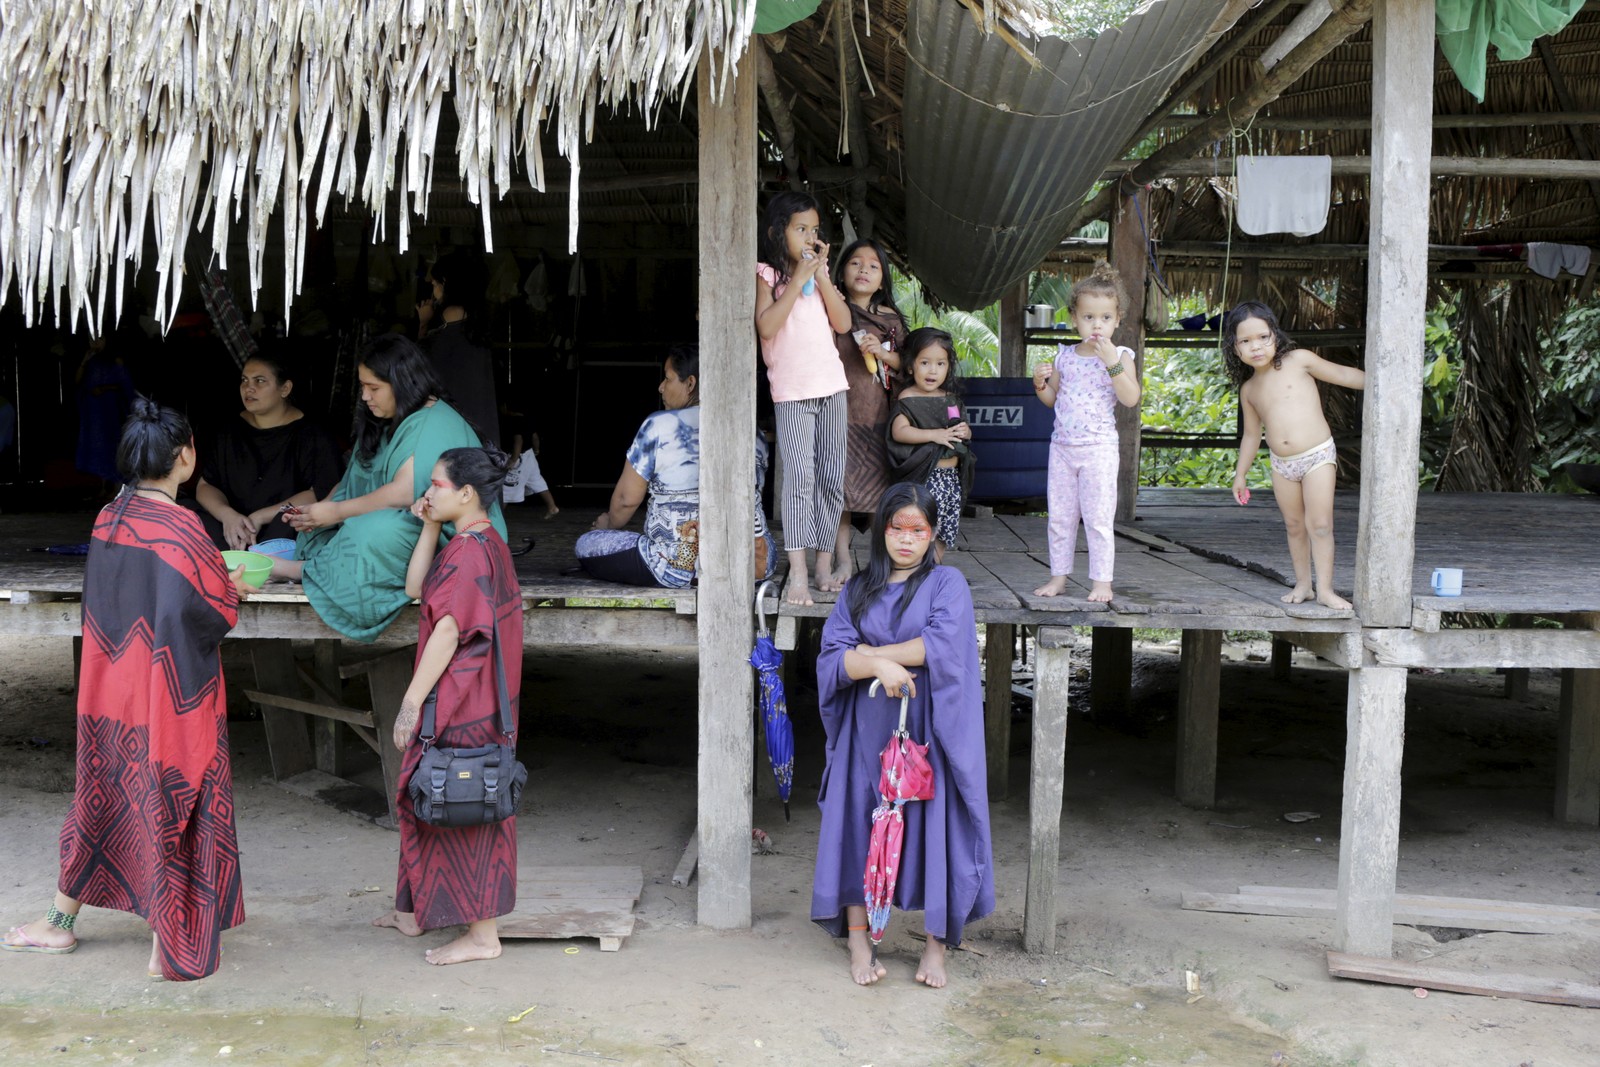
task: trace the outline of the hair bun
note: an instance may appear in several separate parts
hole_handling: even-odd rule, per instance
[[[162,407],[151,399],[141,394],[136,394],[130,408],[130,415],[143,422],[152,422],[160,420],[162,413]]]

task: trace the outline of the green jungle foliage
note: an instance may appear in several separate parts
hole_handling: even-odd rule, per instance
[[[1595,296],[1585,305],[1570,310],[1557,325],[1546,348],[1545,377],[1542,384],[1539,417],[1541,447],[1534,468],[1550,491],[1576,492],[1576,487],[1561,468],[1570,463],[1600,463],[1600,296]]]

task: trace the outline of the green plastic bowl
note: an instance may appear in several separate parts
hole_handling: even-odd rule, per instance
[[[260,553],[247,551],[223,551],[222,556],[226,567],[230,573],[242,565],[245,567],[244,579],[247,584],[255,588],[262,587],[270,575],[273,562],[271,558]]]

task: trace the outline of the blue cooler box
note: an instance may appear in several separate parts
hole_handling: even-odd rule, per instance
[[[1048,453],[1054,418],[1053,411],[1038,400],[1030,377],[1011,378],[967,378],[962,381],[962,393],[973,435],[972,447],[977,459],[970,501],[981,502],[1046,497],[1047,491]]]

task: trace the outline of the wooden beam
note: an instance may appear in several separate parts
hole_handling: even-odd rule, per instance
[[[1324,632],[1306,632],[1297,631],[1280,633],[1274,635],[1335,665],[1349,669],[1364,666],[1360,634],[1352,631],[1334,633]]]
[[[1182,630],[1179,682],[1176,754],[1176,795],[1179,802],[1189,807],[1214,808],[1217,753],[1222,631]]]
[[[1237,125],[1244,125],[1260,109],[1274,100],[1314,65],[1372,19],[1373,0],[1345,0],[1323,24],[1268,74],[1240,93],[1182,137],[1158,150],[1129,171],[1124,181],[1112,181],[1080,207],[1064,230],[1073,233],[1089,220],[1105,217],[1118,202],[1122,185],[1146,185],[1168,162],[1192,158]],[[1431,51],[1427,66],[1431,71]]]
[[[1600,180],[1600,163],[1590,160],[1437,156],[1428,159],[1428,173],[1433,177],[1486,177],[1540,179]],[[1235,159],[1231,156],[1224,156],[1166,160],[1157,166],[1145,167],[1148,160],[1126,159],[1111,164],[1101,173],[1101,180],[1110,182],[1131,171],[1145,175],[1145,183],[1168,178],[1193,178],[1230,177],[1234,174]],[[1364,156],[1332,156],[1332,176],[1366,176],[1372,173],[1372,158]]]
[[[1506,932],[1557,934],[1600,934],[1600,909],[1520,902],[1409,894],[1396,894],[1394,920],[1396,925],[1423,925]],[[1334,917],[1336,909],[1335,891],[1311,887],[1241,886],[1238,895],[1187,891],[1182,894],[1182,908],[1187,910],[1288,917]]]
[[[1383,959],[1366,958],[1360,955],[1330,951],[1327,955],[1329,973],[1333,976],[1396,985],[1535,1002],[1594,1008],[1600,1007],[1600,987],[1557,979],[1513,974],[1459,971],[1443,967]]]
[[[1338,890],[1334,943],[1342,950],[1387,958],[1392,952],[1395,877],[1397,868],[1404,725],[1405,669],[1368,668],[1351,671],[1347,702],[1347,737],[1339,845]]]
[[[1462,115],[1433,115],[1432,122],[1433,129],[1477,129],[1600,124],[1600,111],[1581,111],[1573,109],[1551,112]],[[1324,131],[1349,131],[1370,129],[1372,124],[1370,115],[1358,115],[1326,117],[1257,115],[1250,123],[1251,130]],[[1189,129],[1205,121],[1210,115],[1190,114],[1170,114],[1152,128]]]
[[[1424,634],[1407,629],[1382,629],[1364,631],[1361,643],[1377,665],[1393,667],[1486,668],[1528,667],[1581,668],[1600,664],[1600,632],[1576,630],[1533,629],[1524,630],[1452,629]]]
[[[1000,301],[999,324],[999,376],[1004,377],[1021,377],[1028,374],[1027,346],[1025,336],[1025,310],[1028,300],[1028,280],[1024,278],[1004,292]]]
[[[1029,801],[1030,853],[1026,887],[1023,941],[1026,952],[1050,954],[1055,950],[1056,922],[1055,890],[1059,865],[1065,749],[1071,668],[1070,629],[1066,630],[1066,647],[1057,647],[1040,641],[1036,645],[1035,691]],[[1041,635],[1051,628],[1041,627]]]
[[[1011,737],[1012,671],[1015,646],[1015,626],[1011,624],[990,623],[985,626],[985,736],[989,801],[1002,801],[1008,796]]]
[[[1291,679],[1293,644],[1279,636],[1274,636],[1271,640],[1271,649],[1270,660],[1273,679],[1280,682],[1287,682]]]
[[[746,658],[755,633],[750,592],[754,558],[748,523],[755,506],[753,435],[756,395],[751,339],[749,265],[756,256],[756,80],[753,59],[748,50],[719,98],[715,96],[709,51],[701,57],[697,80],[700,182],[698,208],[701,415],[700,522],[701,574],[698,586],[699,710],[698,808],[699,858],[698,922],[716,928],[747,928],[751,922],[751,880],[753,681]]]
[[[260,708],[274,779],[280,781],[314,768],[314,760],[306,719],[302,714],[264,703]],[[299,692],[299,678],[295,666],[291,644],[288,640],[258,640],[251,643],[250,652],[255,678],[255,690],[276,693]]]
[[[782,93],[769,52],[760,35],[753,35],[751,43],[759,89],[771,119],[785,177],[790,189],[797,191],[803,188],[798,173],[799,163],[796,147],[795,125],[789,106]]]
[[[1146,221],[1151,217],[1147,190],[1140,189],[1120,200],[1119,209],[1112,222],[1110,239],[1111,263],[1119,273],[1129,305],[1123,308],[1119,324],[1112,338],[1114,344],[1134,351],[1134,365],[1127,369],[1142,386],[1144,358],[1144,296],[1148,263]],[[1140,404],[1129,408],[1117,402],[1114,413],[1119,442],[1119,464],[1115,518],[1117,522],[1131,523],[1135,516],[1139,469],[1142,398]]]
[[[1558,821],[1595,826],[1600,824],[1600,669],[1564,669],[1561,678],[1555,794],[1555,816]]]
[[[1373,36],[1373,172],[1384,176],[1371,189],[1366,364],[1360,482],[1360,526],[1356,547],[1355,608],[1364,626],[1403,627],[1409,624],[1422,401],[1421,393],[1427,289],[1426,255],[1430,190],[1426,162],[1430,144],[1434,44],[1432,0],[1379,0]]]
[[[1130,707],[1132,671],[1132,628],[1094,626],[1091,633],[1090,708],[1092,714],[1101,722],[1127,716]],[[1133,620],[1146,627],[1159,625],[1146,617],[1134,616]]]

